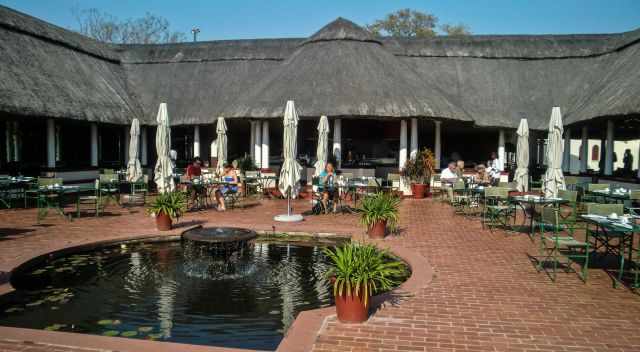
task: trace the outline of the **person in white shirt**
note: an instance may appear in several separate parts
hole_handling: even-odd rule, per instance
[[[499,180],[500,178],[501,173],[504,169],[502,162],[498,157],[497,159],[497,154],[493,151],[490,156],[490,159],[487,164],[488,166],[488,172],[493,181]]]
[[[454,199],[453,198],[453,185],[458,179],[456,162],[451,161],[453,162],[449,162],[448,167],[441,171],[441,178],[442,188],[446,188],[447,194],[450,200]]]

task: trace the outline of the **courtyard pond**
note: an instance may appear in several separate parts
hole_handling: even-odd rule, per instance
[[[331,289],[324,276],[329,264],[322,250],[326,244],[288,244],[258,239],[240,255],[210,260],[203,256],[190,259],[189,247],[179,241],[150,243],[128,243],[51,259],[14,276],[12,282],[16,291],[0,297],[0,325],[19,327],[206,345],[271,350],[277,347],[287,329],[300,311],[329,306],[333,301]]]

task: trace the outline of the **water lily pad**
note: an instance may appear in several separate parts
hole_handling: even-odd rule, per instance
[[[33,270],[32,275],[40,275],[48,271],[44,269],[39,269],[34,271]]]
[[[96,323],[99,325],[113,325],[113,320],[105,319],[106,320],[101,320]]]
[[[44,302],[43,300],[40,300],[32,302],[26,304],[26,306],[32,307],[33,306],[37,306],[43,304]]]
[[[8,313],[10,313],[22,311],[24,310],[24,308],[18,307],[12,307],[7,309],[3,312]]]
[[[151,334],[147,335],[148,338],[153,340],[158,339],[160,339],[164,336],[160,333],[156,333],[158,334]]]
[[[121,333],[119,331],[115,330],[110,330],[103,332],[102,335],[107,336],[117,336]]]
[[[153,327],[145,326],[141,327],[139,327],[138,330],[140,332],[149,332],[153,330]]]
[[[59,310],[59,307],[55,306],[53,306],[52,305],[51,310]]]
[[[138,332],[136,331],[124,331],[126,332],[122,332],[121,336],[126,337],[133,337],[138,335]]]
[[[52,331],[56,331],[61,329],[62,328],[68,326],[65,324],[55,324],[45,327],[45,330]]]

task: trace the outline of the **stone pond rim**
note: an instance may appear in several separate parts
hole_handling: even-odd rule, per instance
[[[221,243],[236,242],[249,241],[256,238],[257,236],[256,232],[249,229],[229,227],[199,227],[186,231],[182,236],[183,238],[191,241],[205,243]]]

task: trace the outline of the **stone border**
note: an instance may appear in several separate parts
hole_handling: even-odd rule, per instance
[[[0,326],[0,339],[17,343],[23,342],[32,345],[46,345],[100,350],[135,351],[147,350],[157,352],[183,351],[188,352],[238,352],[251,350],[144,340],[76,333],[47,331],[43,330]],[[388,240],[367,240],[368,243],[373,243],[390,251],[407,262],[411,269],[411,275],[402,285],[390,292],[372,298],[372,309],[376,311],[388,305],[398,304],[398,300],[402,300],[417,294],[421,289],[429,285],[433,276],[433,269],[425,258],[417,252],[394,243],[393,239],[388,236]],[[335,316],[335,307],[324,307],[300,312],[277,348],[277,352],[296,352],[309,351],[312,347],[328,319]],[[166,234],[140,235],[79,244],[55,249],[32,258],[16,266],[11,272],[26,269],[51,256],[56,257],[79,251],[84,251],[125,242],[156,241],[172,241],[180,238],[184,232],[202,226],[197,225]],[[300,237],[309,237],[317,239],[332,237],[348,238],[349,237],[325,233],[287,232]],[[0,286],[0,295],[14,291],[8,281]],[[259,234],[268,235],[270,231],[255,231]],[[357,240],[352,235],[351,240]]]

